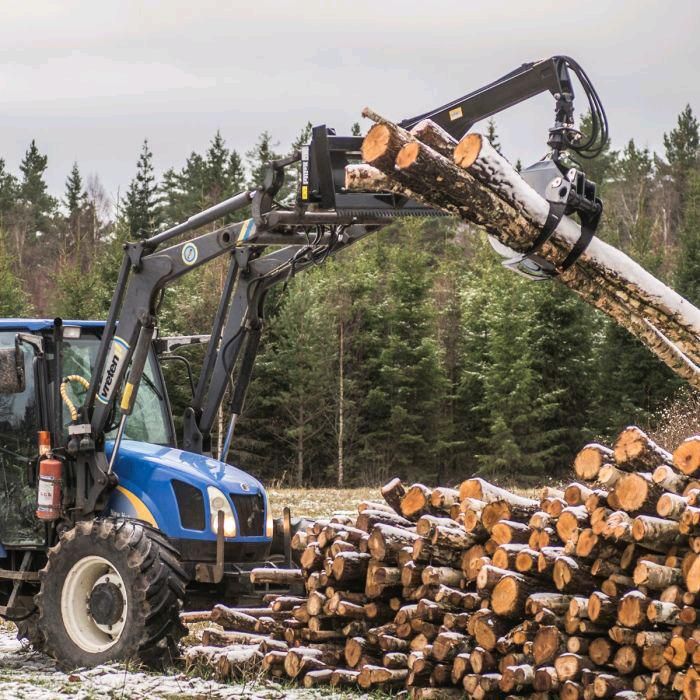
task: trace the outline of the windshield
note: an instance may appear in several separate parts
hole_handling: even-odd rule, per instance
[[[133,412],[127,420],[124,438],[162,445],[171,445],[170,423],[163,387],[153,354],[151,354],[146,365]],[[99,340],[95,335],[83,333],[80,339],[63,340],[63,376],[76,374],[89,379],[93,368],[99,345]],[[83,405],[86,391],[78,382],[71,382],[68,391],[69,396],[76,406]],[[65,409],[63,418],[65,427],[70,423],[70,417]],[[106,434],[107,439],[113,439],[116,433],[116,429]]]

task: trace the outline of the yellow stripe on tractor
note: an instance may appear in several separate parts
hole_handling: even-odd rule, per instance
[[[136,514],[136,518],[148,523],[157,529],[158,526],[153,515],[143,501],[130,491],[121,485],[116,489],[126,497],[134,509]]]

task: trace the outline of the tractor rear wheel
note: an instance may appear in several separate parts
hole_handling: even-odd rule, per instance
[[[179,618],[187,577],[179,562],[178,555],[161,533],[140,522],[128,520],[98,519],[80,523],[62,535],[57,545],[49,550],[47,564],[40,572],[41,588],[35,599],[39,611],[38,630],[43,637],[43,649],[65,668],[92,666],[109,661],[135,659],[150,665],[167,665],[177,654],[177,644],[185,629]]]

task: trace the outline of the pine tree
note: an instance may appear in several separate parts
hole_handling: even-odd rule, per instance
[[[677,117],[677,126],[668,133],[664,133],[663,138],[667,161],[672,168],[680,173],[686,173],[697,164],[700,145],[700,131],[698,121],[695,117],[689,103]]]
[[[611,149],[610,141],[603,146],[601,153],[594,158],[585,160],[585,172],[587,177],[597,185],[599,193],[604,192],[609,182],[615,177],[618,157],[618,152]],[[592,120],[590,112],[581,116],[579,129],[586,138],[592,131]]]
[[[501,155],[501,146],[499,138],[497,131],[496,123],[494,119],[490,118],[487,123],[486,137],[497,152]]]
[[[676,276],[676,290],[695,305],[700,305],[700,168],[695,168],[689,172],[687,182],[687,189],[683,214],[683,221],[679,237],[680,243]]]
[[[156,232],[161,222],[161,203],[153,166],[153,155],[146,139],[143,143],[140,155],[137,164],[137,172],[128,189],[124,207],[124,211],[130,236],[134,238],[147,238]]]
[[[66,179],[65,188],[64,202],[70,214],[79,210],[84,200],[84,195],[82,179],[77,162],[74,162],[71,171]]]
[[[16,276],[17,264],[6,245],[4,234],[0,230],[0,317],[19,317],[26,316],[30,311],[29,301],[21,280]]]
[[[674,243],[673,236],[682,225],[690,174],[697,167],[700,154],[700,128],[691,108],[688,104],[679,115],[675,127],[668,134],[664,134],[664,146],[666,153],[666,162],[657,157],[657,165],[661,178],[660,188],[662,196],[661,207],[666,213],[665,223],[667,232],[664,241],[668,243]]]
[[[250,174],[249,187],[252,189],[259,187],[263,182],[267,164],[271,161],[279,158],[280,154],[275,151],[277,144],[273,140],[271,134],[267,131],[263,131],[259,136],[257,142],[253,148],[246,152]]]
[[[607,188],[606,198],[610,211],[606,218],[606,229],[612,242],[622,249],[647,268],[655,271],[659,270],[663,257],[663,246],[654,240],[654,222],[652,208],[654,165],[651,154],[647,148],[639,149],[632,138],[620,154],[617,163],[617,178]]]
[[[333,347],[334,326],[332,317],[317,299],[325,298],[325,282],[322,274],[304,273],[295,278],[288,291],[283,297],[265,346],[256,365],[257,383],[256,391],[251,390],[251,399],[258,405],[251,407],[266,414],[266,429],[277,446],[271,453],[281,455],[282,464],[296,485],[324,483],[331,455],[328,438],[332,428],[332,402],[334,391],[334,358],[329,348]]]
[[[6,164],[4,159],[0,158],[0,224],[2,224],[7,216],[12,210],[17,200],[19,185],[17,178],[6,170]]]
[[[47,187],[44,177],[48,162],[47,156],[40,153],[35,141],[32,140],[20,165],[20,170],[22,174],[22,179],[20,185],[19,194],[30,216],[30,225],[36,231],[40,231],[48,225],[48,218],[54,210],[56,204],[55,199],[48,194]]]
[[[387,231],[376,244],[381,245],[388,236],[397,235],[400,240],[383,251],[377,250],[378,271],[384,276],[383,284],[373,293],[379,296],[378,307],[374,311],[373,343],[376,349],[367,359],[368,390],[364,402],[365,431],[364,449],[360,451],[366,461],[373,460],[372,470],[381,478],[397,473],[407,478],[417,478],[420,472],[424,478],[435,478],[437,471],[436,459],[439,449],[440,406],[447,390],[447,382],[434,332],[435,318],[430,302],[432,271],[428,264],[429,257],[418,241],[419,224],[407,221],[399,228]]]

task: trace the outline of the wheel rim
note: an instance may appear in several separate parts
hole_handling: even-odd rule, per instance
[[[128,612],[126,588],[120,574],[108,560],[98,556],[87,556],[75,563],[69,572],[64,583],[61,595],[61,610],[63,622],[68,635],[74,643],[86,652],[97,653],[107,650],[117,642],[123,630]],[[102,624],[95,620],[90,610],[90,600],[95,587],[111,584],[121,593],[122,610],[119,619],[110,624]]]

